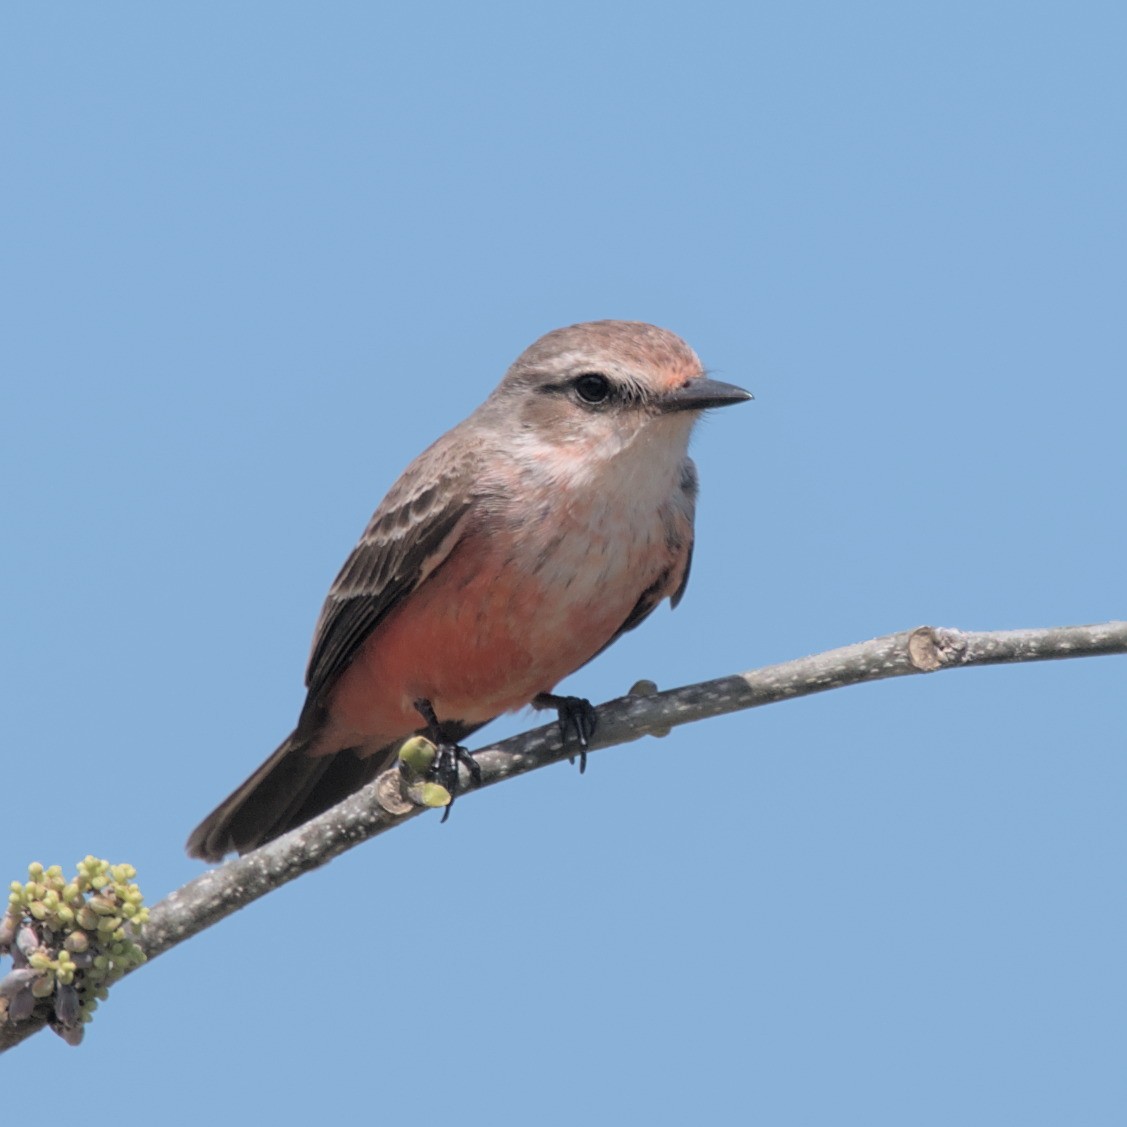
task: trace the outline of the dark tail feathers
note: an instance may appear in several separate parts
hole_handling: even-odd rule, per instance
[[[229,796],[192,832],[187,843],[188,855],[215,863],[231,852],[246,853],[315,817],[371,781],[387,766],[388,756],[380,753],[362,759],[349,750],[316,757],[308,755],[309,740],[295,730],[250,777]]]

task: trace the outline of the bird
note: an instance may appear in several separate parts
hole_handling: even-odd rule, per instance
[[[519,356],[484,403],[415,459],[387,493],[331,586],[316,626],[305,677],[307,693],[296,727],[271,756],[205,818],[188,838],[188,854],[212,862],[257,848],[330,808],[392,766],[403,739],[424,733],[439,749],[434,773],[455,795],[460,762],[480,782],[479,767],[459,742],[498,715],[531,706],[556,709],[562,730],[580,744],[581,770],[598,715],[586,699],[555,694],[558,683],[645,620],[665,598],[676,608],[686,589],[692,561],[698,474],[688,452],[691,431],[703,412],[753,399],[745,389],[707,376],[695,352],[675,333],[644,322],[605,320],[570,325],[545,334]]]

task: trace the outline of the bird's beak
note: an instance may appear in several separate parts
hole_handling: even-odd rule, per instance
[[[692,380],[682,387],[665,394],[661,400],[662,410],[668,412],[691,410],[695,411],[731,405],[753,399],[753,394],[735,385],[707,378],[698,378]]]

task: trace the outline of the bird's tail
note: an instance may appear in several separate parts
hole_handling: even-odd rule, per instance
[[[390,755],[380,753],[362,758],[350,750],[319,756],[309,755],[310,739],[299,730],[292,733],[258,769],[195,828],[187,842],[188,855],[215,863],[231,852],[246,853],[315,817],[371,781],[388,765]]]

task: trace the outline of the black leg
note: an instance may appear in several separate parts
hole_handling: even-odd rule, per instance
[[[561,696],[549,693],[542,693],[532,700],[533,707],[539,709],[556,709],[561,737],[566,748],[570,738],[574,737],[580,748],[579,757],[581,774],[585,772],[588,746],[597,726],[597,712],[588,700],[573,696]],[[569,756],[569,762],[574,763],[574,756]]]
[[[481,769],[467,749],[445,738],[431,702],[422,697],[413,702],[415,708],[426,721],[428,738],[436,745],[437,753],[431,772],[433,779],[450,793],[451,801],[445,808],[440,824],[445,823],[459,791],[459,763],[465,764],[475,787],[482,783]]]

